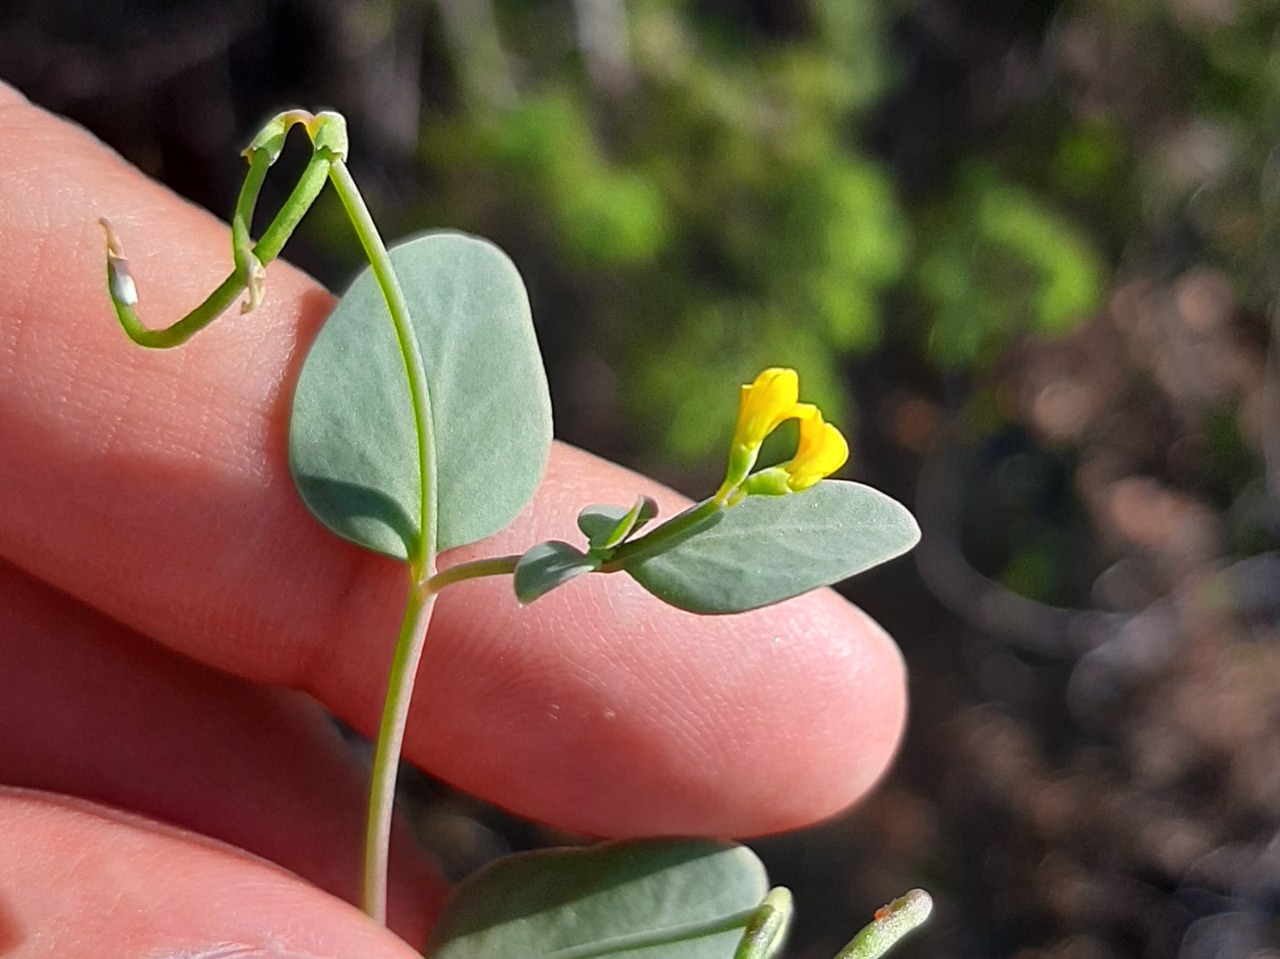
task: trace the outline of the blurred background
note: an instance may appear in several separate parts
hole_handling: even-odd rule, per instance
[[[1274,301],[1280,264],[1280,5],[1271,0],[110,0],[6,0],[0,7],[0,75],[37,102],[81,122],[145,171],[225,217],[244,173],[236,155],[266,116],[285,106],[333,107],[350,118],[354,171],[388,237],[446,225],[493,237],[523,270],[547,359],[560,436],[700,496],[717,483],[738,384],[768,364],[796,366],[807,394],[849,432],[854,456],[846,473],[908,502],[925,528],[919,550],[844,587],[899,639],[911,669],[912,723],[896,770],[867,804],[825,827],[757,844],[777,881],[794,887],[800,911],[790,956],[828,959],[877,906],[913,885],[931,889],[936,919],[901,948],[902,957],[1259,959],[1280,956],[1280,354]],[[422,831],[454,872],[547,837],[420,779]],[[285,254],[336,290],[350,282],[360,255],[334,204],[321,203]],[[268,183],[267,206],[291,184],[285,172]]]

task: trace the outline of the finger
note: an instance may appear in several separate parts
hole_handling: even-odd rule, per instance
[[[333,539],[305,512],[290,484],[285,449],[289,392],[300,358],[331,300],[294,270],[272,266],[264,305],[247,321],[224,320],[176,352],[153,354],[135,348],[116,330],[105,295],[96,216],[110,213],[125,238],[149,316],[171,318],[199,299],[226,267],[226,230],[148,182],[82,133],[13,102],[0,113],[0,240],[11,253],[0,301],[0,442],[13,451],[0,471],[0,554],[152,636],[241,676],[307,688],[361,729],[373,730],[405,586],[400,568]],[[901,662],[890,641],[862,615],[825,592],[740,617],[697,618],[660,606],[621,576],[590,578],[519,612],[504,582],[472,583],[445,594],[432,634],[407,747],[410,758],[497,803],[566,828],[602,833],[703,832],[745,834],[778,830],[830,815],[858,797],[885,768],[900,733],[905,708]],[[485,547],[495,553],[573,532],[572,514],[588,502],[626,502],[656,487],[582,454],[557,447],[543,488],[513,530]],[[660,496],[668,511],[679,502],[665,490]]]
[[[17,959],[75,956],[130,959],[140,956],[272,957],[407,958],[418,954],[390,932],[369,921],[354,908],[270,864],[204,838],[81,801],[21,790],[0,789],[0,954]]]
[[[303,694],[255,686],[158,647],[6,565],[0,564],[0,663],[0,783],[69,794],[145,814],[231,844],[279,864],[334,895],[355,901],[359,893],[367,777],[318,706]],[[403,938],[420,946],[445,894],[445,886],[402,830],[393,855],[391,927]]]
[[[904,717],[903,668],[895,645],[868,617],[828,590],[752,613],[721,617],[699,617],[662,604],[623,574],[583,577],[524,608],[517,605],[507,579],[462,583],[442,594],[424,657],[406,747],[436,773],[472,792],[513,804],[531,816],[596,834],[759,834],[793,828],[836,813],[870,788],[890,760]],[[575,530],[575,513],[589,502],[629,503],[640,493],[655,497],[669,516],[686,504],[669,490],[577,450],[560,449],[534,502],[507,531],[451,560],[511,551]],[[350,684],[317,673],[317,685],[340,697],[354,690],[353,711],[370,696]]]

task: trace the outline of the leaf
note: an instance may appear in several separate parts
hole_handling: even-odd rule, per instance
[[[425,362],[431,398],[437,466],[438,546],[442,549],[474,542],[505,527],[529,499],[540,480],[550,446],[552,428],[549,396],[524,286],[511,260],[487,241],[457,233],[431,233],[411,240],[391,250]],[[297,488],[312,512],[334,532],[374,551],[404,560],[421,536],[418,462],[407,379],[383,296],[368,269],[362,273],[327,320],[305,360],[295,392],[290,432],[290,461]]]
[[[599,568],[601,559],[589,556],[569,544],[559,541],[549,541],[533,546],[522,555],[515,568],[513,582],[515,592],[519,603],[527,605],[551,590],[576,577]]]
[[[768,889],[764,867],[746,847],[699,840],[649,840],[604,844],[587,849],[549,850],[502,858],[462,884],[449,901],[434,930],[425,954],[432,959],[535,959],[552,956],[568,959],[625,954],[626,959],[731,959],[746,919],[725,931],[726,921],[756,909]]]
[[[622,566],[645,588],[668,603],[699,614],[740,612],[772,604],[836,582],[892,559],[910,549],[919,539],[919,527],[905,507],[886,495],[864,485],[843,481],[824,480],[805,492],[778,496],[753,495],[720,513],[720,521],[658,553],[642,552]]]
[[[579,513],[577,520],[579,528],[588,539],[590,546],[594,549],[607,550],[619,545],[657,515],[658,509],[656,501],[646,496],[640,496],[631,508],[603,505],[588,506]]]

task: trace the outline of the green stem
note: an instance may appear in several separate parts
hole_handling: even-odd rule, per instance
[[[484,559],[457,565],[411,586],[395,647],[373,763],[365,842],[365,866],[363,892],[364,910],[372,918],[385,924],[389,848],[398,766],[415,679],[436,597],[445,586],[470,579],[512,573],[520,556],[511,555]]]
[[[240,264],[200,305],[170,326],[162,329],[149,329],[143,325],[132,303],[118,294],[123,280],[132,283],[119,243],[107,222],[102,220],[108,239],[108,281],[117,318],[130,339],[144,348],[163,349],[181,345],[209,324],[233,304],[246,287],[246,275]],[[253,254],[264,267],[276,257],[323,188],[334,156],[327,148],[320,148],[314,153],[296,186],[261,238],[252,248]],[[261,182],[258,171],[265,175],[265,169],[255,154],[236,208],[236,220],[251,216]],[[233,220],[233,242],[235,242],[235,224]]]
[[[398,767],[415,677],[423,649],[436,594],[413,585],[410,590],[395,648],[373,764],[366,830],[363,887],[363,908],[368,916],[385,925],[390,838]]]
[[[607,563],[600,567],[599,572],[613,572],[624,567],[625,563],[635,561],[657,553],[696,533],[717,520],[720,513],[728,508],[714,497],[695,505],[641,537],[628,541],[615,549]]]
[[[434,592],[438,592],[445,587],[461,581],[490,576],[513,574],[521,557],[517,555],[508,555],[473,561],[456,565],[433,575],[425,585]]]
[[[468,579],[512,573],[520,557],[512,555],[484,559],[457,565],[411,586],[393,657],[373,764],[365,842],[365,868],[363,880],[363,904],[365,912],[376,921],[385,923],[390,839],[398,766],[414,684],[436,596],[445,586]]]
[[[785,939],[793,912],[793,903],[790,891],[783,886],[771,889],[746,926],[733,959],[769,959],[779,951]]]
[[[241,189],[232,218],[233,251],[238,261],[240,253],[253,249],[250,235],[255,208],[264,181],[272,162],[271,154],[260,150],[250,154],[249,159],[250,170]]]
[[[167,329],[146,329],[134,309],[138,295],[120,244],[106,219],[101,222],[107,237],[108,289],[121,326],[135,343],[148,348],[169,348],[183,343],[227,309],[245,288],[249,291],[245,310],[256,307],[262,295],[263,269],[279,252],[329,180],[341,199],[385,299],[403,359],[415,429],[420,485],[419,538],[409,556],[410,592],[394,652],[375,756],[367,823],[364,892],[366,913],[385,924],[390,833],[398,762],[415,678],[437,590],[450,582],[514,570],[514,558],[501,558],[460,566],[432,584],[437,549],[435,463],[431,405],[425,366],[404,296],[386,248],[345,163],[347,141],[345,121],[338,114],[289,111],[270,120],[246,152],[250,168],[240,192],[232,220],[233,273],[198,306]],[[252,218],[267,171],[280,154],[290,128],[302,123],[312,140],[313,153],[297,185],[256,245],[251,245]]]
[[[385,924],[390,840],[398,767],[414,685],[436,596],[445,586],[470,579],[512,573],[520,557],[512,555],[484,559],[458,565],[411,585],[393,656],[373,764],[366,826],[363,886],[363,909],[375,921]]]
[[[394,652],[374,762],[367,823],[364,886],[364,910],[372,919],[385,925],[390,835],[399,758],[418,665],[424,645],[436,591],[429,583],[435,574],[437,505],[435,478],[435,454],[430,397],[426,369],[406,301],[388,253],[370,213],[344,161],[336,158],[329,167],[329,177],[359,238],[379,287],[384,296],[404,363],[414,423],[418,456],[420,508],[419,521],[420,537],[408,559],[411,578],[410,595]]]
[[[431,407],[424,360],[411,322],[409,310],[389,256],[366,205],[344,162],[335,159],[330,166],[329,176],[346,210],[370,262],[373,273],[385,297],[404,362],[414,419],[415,438],[419,455],[420,499],[419,527],[421,536],[409,561],[415,584],[424,582],[433,574],[436,549],[436,512],[435,459]]]
[[[312,155],[297,184],[276,216],[253,248],[254,253],[264,266],[278,256],[287,241],[324,188],[329,172],[329,168],[336,158],[327,148],[321,148]]]
[[[925,922],[931,913],[933,904],[930,895],[922,889],[914,889],[878,910],[874,920],[860,931],[848,945],[837,955],[836,959],[879,959],[903,937]]]

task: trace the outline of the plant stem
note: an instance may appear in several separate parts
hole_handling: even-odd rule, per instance
[[[264,266],[276,257],[323,189],[334,158],[329,150],[321,149],[313,153],[298,182],[276,216],[252,249]]]
[[[599,572],[613,572],[622,568],[626,562],[634,562],[670,547],[717,521],[722,511],[728,508],[715,498],[711,498],[695,505],[655,528],[645,535],[622,544],[612,553],[608,562],[599,568]]]
[[[743,935],[735,952],[734,959],[768,959],[777,953],[784,942],[793,913],[793,903],[790,891],[783,886],[771,889],[746,926]]]
[[[836,959],[879,959],[904,936],[925,922],[931,914],[933,906],[932,900],[928,893],[921,889],[914,889],[878,910],[874,920],[860,931],[848,945],[837,955]]]
[[[365,912],[376,921],[385,923],[390,839],[398,766],[415,679],[436,597],[445,586],[470,579],[513,573],[520,556],[512,555],[483,559],[458,565],[411,586],[395,647],[373,765],[365,842],[365,868],[363,880],[363,904]]]
[[[233,251],[252,250],[252,243],[250,233],[256,204],[264,181],[272,162],[271,156],[265,151],[256,151],[249,155],[249,171],[243,184],[236,204],[231,223],[233,239]]]
[[[513,574],[521,557],[517,555],[507,555],[473,561],[456,565],[433,575],[426,584],[431,591],[438,592],[445,587],[461,581],[490,576]]]
[[[374,920],[385,925],[390,835],[399,759],[408,711],[436,593],[429,583],[435,574],[437,523],[433,422],[426,369],[405,298],[387,250],[349,170],[341,159],[334,159],[329,168],[329,176],[369,260],[375,278],[384,296],[404,363],[414,423],[420,483],[419,538],[409,557],[410,590],[393,657],[374,761],[367,822],[363,892],[365,912]]]
[[[409,562],[414,584],[421,584],[433,575],[436,546],[436,509],[435,460],[431,408],[425,365],[403,293],[388,254],[367,207],[344,162],[335,159],[330,166],[329,176],[345,208],[370,262],[373,273],[384,295],[404,361],[414,419],[415,435],[419,456],[420,495],[419,540]]]
[[[363,907],[366,914],[379,923],[385,924],[390,837],[399,760],[416,673],[424,646],[436,593],[413,586],[409,592],[405,612],[396,642],[373,764],[366,831],[363,885]]]
[[[347,142],[345,121],[337,114],[290,111],[273,118],[246,151],[250,166],[232,218],[233,273],[196,308],[166,329],[146,329],[135,311],[137,293],[119,242],[106,219],[100,221],[107,236],[108,289],[120,324],[134,342],[149,349],[179,346],[227,309],[247,287],[247,311],[257,305],[262,294],[263,267],[274,259],[329,179],[338,193],[385,299],[403,360],[415,430],[420,484],[419,537],[408,557],[411,587],[393,656],[375,756],[367,823],[364,886],[365,911],[375,920],[385,924],[390,833],[398,762],[416,673],[438,589],[450,582],[514,570],[514,557],[464,564],[433,584],[437,543],[437,509],[432,411],[425,366],[410,314],[387,250],[345,162]],[[254,211],[267,171],[277,158],[291,126],[304,124],[312,141],[313,153],[297,184],[256,245],[250,238]]]
[[[181,345],[209,324],[233,304],[246,286],[244,272],[237,266],[231,274],[195,309],[168,327],[161,329],[149,329],[143,325],[132,304],[118,300],[114,294],[116,283],[110,282],[113,305],[122,327],[133,342],[146,348],[163,349]],[[328,149],[314,152],[298,183],[260,239],[252,248],[253,253],[264,266],[276,257],[302,218],[323,189],[333,156]],[[238,199],[236,220],[242,220],[247,210],[250,216],[265,169],[258,162],[251,162],[250,173]],[[106,223],[102,221],[107,232],[109,253],[108,263],[109,281],[114,281],[116,273],[128,276],[127,266],[117,240]]]

